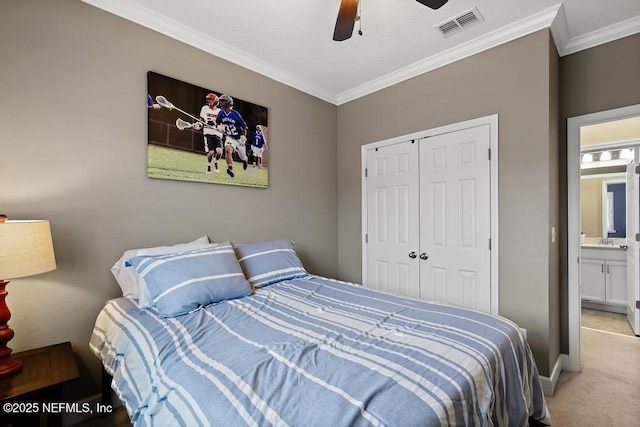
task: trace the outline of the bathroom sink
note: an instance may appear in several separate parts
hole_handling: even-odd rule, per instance
[[[587,248],[608,249],[626,249],[626,245],[614,244],[610,244],[588,243],[584,243],[580,245],[583,248]]]

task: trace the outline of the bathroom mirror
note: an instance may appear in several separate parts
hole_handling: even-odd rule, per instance
[[[582,230],[587,237],[622,238],[626,237],[626,188],[625,165],[605,170],[583,170],[581,180]]]

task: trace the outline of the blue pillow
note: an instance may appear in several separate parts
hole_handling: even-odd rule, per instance
[[[236,253],[241,266],[249,282],[255,287],[260,287],[264,286],[285,280],[307,276],[308,274],[297,255],[293,243],[285,239],[258,243],[242,244],[235,245]]]
[[[239,298],[250,295],[252,291],[251,285],[247,281],[235,255],[234,248],[230,242],[213,245],[209,248],[179,253],[150,256],[140,256],[129,259],[126,264],[132,265],[145,281],[149,295],[155,306],[162,315],[169,317],[185,314],[202,306],[221,301]]]

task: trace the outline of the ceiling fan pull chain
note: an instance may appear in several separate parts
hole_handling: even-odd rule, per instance
[[[363,35],[362,28],[362,0],[361,0],[358,5],[358,9],[359,9],[356,19],[357,20],[359,25],[358,33],[361,37]]]

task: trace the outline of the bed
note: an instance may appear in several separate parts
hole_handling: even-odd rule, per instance
[[[221,252],[220,246],[171,254],[134,256],[125,262],[126,267],[136,269],[139,290],[136,297],[126,296],[110,300],[98,315],[89,345],[111,377],[111,387],[121,400],[135,426],[441,426],[519,426],[551,424],[534,359],[522,333],[515,323],[496,315],[374,291],[362,286],[306,273],[290,241],[283,240],[254,244],[225,246],[225,255],[233,256],[239,265],[185,279],[185,271],[193,271],[193,264],[175,267],[184,259],[199,258],[201,253],[215,252],[216,266]],[[236,298],[226,295],[212,303],[202,303],[221,296],[201,297],[202,290],[187,296],[177,293],[203,281],[202,277],[215,277],[217,293],[222,276],[248,282]],[[170,299],[169,308],[161,302],[164,297]],[[158,277],[167,282],[158,286]],[[195,305],[184,304],[195,298]]]

